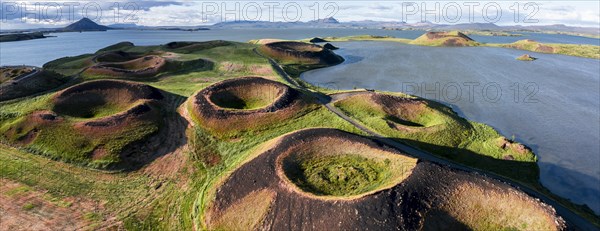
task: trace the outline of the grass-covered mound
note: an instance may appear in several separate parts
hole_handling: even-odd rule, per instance
[[[425,141],[442,146],[458,146],[469,137],[472,127],[465,119],[459,117],[449,108],[434,102],[419,98],[415,98],[407,96],[365,92],[364,94],[357,94],[353,96],[339,100],[333,104],[346,113],[355,117],[362,122],[379,131],[385,131],[388,133],[397,134],[396,137]]]
[[[308,65],[334,65],[342,62],[344,59],[337,55],[330,50],[318,45],[301,42],[286,41],[282,42],[276,42],[265,44],[260,47],[260,52],[274,59],[283,64],[290,63]]]
[[[537,182],[539,173],[536,163],[536,157],[529,148],[514,142],[500,135],[492,128],[483,124],[468,121],[460,117],[451,109],[439,103],[406,95],[394,95],[379,93],[370,93],[366,92],[353,95],[334,102],[335,106],[348,115],[370,128],[382,134],[452,160],[478,168],[492,171],[525,182]]]
[[[95,57],[95,61],[97,62],[104,63],[116,63],[132,61],[141,57],[140,54],[138,54],[127,52],[121,50],[117,50],[115,51],[103,52]]]
[[[46,70],[36,69],[24,66],[25,67],[0,67],[0,101],[10,100],[31,95],[56,88],[66,82],[69,78],[54,72]]]
[[[99,63],[85,70],[83,74],[89,78],[101,78],[105,77],[131,79],[155,77],[174,72],[180,72],[197,69],[202,70],[212,68],[213,63],[205,59],[201,59],[181,61],[162,56],[167,54],[161,53],[135,56],[137,55],[124,52],[116,52],[103,53],[97,56],[96,61]]]
[[[250,229],[263,229],[288,230],[297,227],[309,227],[316,230],[327,230],[333,227],[342,230],[408,230],[492,227],[498,229],[547,228],[551,230],[563,228],[564,224],[553,209],[503,183],[478,175],[464,172],[408,157],[392,149],[387,148],[368,138],[333,129],[313,128],[287,134],[268,142],[239,167],[222,180],[215,190],[204,216],[207,229],[229,230]],[[481,204],[488,208],[481,208],[479,204],[463,205],[461,214],[447,214],[444,209],[450,198],[466,202],[478,202],[478,198],[486,197],[488,192],[498,194],[490,196],[497,205]],[[315,177],[304,182],[318,182],[308,189],[306,184],[296,184],[298,176]],[[464,192],[462,184],[485,192],[478,195]],[[488,212],[508,205],[516,210],[510,211],[503,209],[501,214]],[[473,226],[468,219],[477,218],[476,222],[484,226]],[[332,191],[315,191],[314,186]],[[371,179],[384,179],[388,177],[387,181],[380,182]],[[485,211],[480,217],[472,216]],[[505,221],[514,217],[514,221]],[[437,213],[442,215],[431,216]]]
[[[243,77],[233,79],[225,80],[207,87],[196,94],[192,99],[192,113],[195,119],[203,127],[213,132],[214,134],[225,135],[230,132],[256,128],[273,124],[298,116],[307,107],[307,99],[298,91],[284,84],[274,81],[258,77]]]
[[[364,142],[360,142],[355,139],[347,139],[336,136],[321,136],[317,134],[312,138],[308,138],[290,147],[278,157],[276,168],[280,177],[292,188],[298,190],[299,193],[326,199],[340,199],[357,198],[396,185],[406,178],[416,163],[414,159],[403,156],[388,150],[384,150]]]
[[[196,42],[184,42],[186,41],[178,42],[171,42],[163,45],[163,49],[174,52],[186,54],[214,48],[216,47],[227,46],[233,45],[233,43],[228,41],[220,40],[212,40],[214,41]]]
[[[458,31],[452,31],[448,32],[428,32],[410,42],[410,44],[418,45],[431,46],[450,46],[454,47],[461,46],[477,46],[480,44],[475,41],[466,35]]]
[[[35,153],[39,153],[60,160],[85,164],[95,167],[107,167],[111,164],[115,167],[127,167],[133,163],[128,161],[135,159],[136,152],[124,153],[134,148],[135,144],[140,142],[157,132],[162,122],[161,111],[163,95],[158,89],[145,85],[131,82],[108,80],[101,80],[87,82],[70,87],[53,95],[34,107],[30,113],[13,118],[10,122],[4,124],[0,129],[6,141],[26,148]]]
[[[131,48],[135,46],[132,42],[124,41],[125,42],[120,42],[106,47],[99,50],[98,51],[97,53],[111,51],[119,51],[124,49]]]
[[[489,46],[493,46],[509,48],[524,50],[543,53],[558,54],[583,57],[590,58],[600,59],[600,46],[593,45],[577,44],[547,44],[528,39],[520,40],[513,43],[507,44],[488,44]]]

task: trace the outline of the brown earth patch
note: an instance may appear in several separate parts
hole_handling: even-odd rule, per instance
[[[300,92],[284,84],[259,77],[243,77],[239,78],[226,80],[212,85],[197,93],[193,98],[193,109],[192,113],[203,126],[215,132],[223,132],[255,128],[287,119],[299,114],[307,104],[306,100],[302,97]],[[255,104],[258,107],[252,108],[246,108]]]
[[[91,229],[104,221],[108,218],[101,215],[104,209],[101,204],[86,199],[71,197],[59,199],[54,198],[48,194],[9,180],[0,179],[0,230],[82,230]]]
[[[108,156],[110,154],[103,146],[99,146],[94,149],[90,156],[92,160],[98,160]]]
[[[221,222],[220,215],[232,208],[236,207],[241,200],[262,190],[269,190],[275,193],[267,213],[255,227],[259,229],[288,230],[292,229],[313,230],[392,230],[445,229],[453,227],[466,227],[464,218],[454,213],[448,213],[445,206],[450,199],[461,198],[461,192],[465,184],[474,189],[490,192],[491,198],[505,198],[514,199],[513,194],[531,210],[515,210],[519,217],[535,216],[546,222],[545,224],[558,229],[564,228],[564,224],[552,208],[501,182],[479,175],[460,171],[423,161],[419,162],[408,177],[401,183],[387,189],[354,200],[324,200],[301,195],[294,190],[290,190],[277,174],[276,168],[277,158],[292,147],[300,145],[307,145],[307,141],[320,139],[324,137],[334,137],[368,145],[372,147],[398,153],[366,138],[332,129],[317,128],[304,130],[284,136],[276,144],[234,171],[215,192],[215,199],[210,203],[204,219],[209,228],[214,228]],[[435,211],[445,214],[449,219],[438,222],[439,215],[433,216]],[[519,213],[524,211],[535,211],[535,215]],[[471,207],[465,211],[478,212]],[[509,205],[511,201],[497,201]],[[497,219],[494,217],[483,217],[480,219]],[[340,151],[344,149],[343,145],[339,147]],[[505,214],[493,214],[500,217]],[[257,218],[252,215],[249,219]],[[472,196],[470,193],[463,196]]]
[[[515,142],[504,137],[500,137],[497,142],[498,146],[499,147],[505,150],[511,150],[515,153],[522,154],[526,154],[532,152],[532,150],[528,147],[522,144],[518,143]]]
[[[553,47],[541,44],[537,44],[537,47],[535,49],[536,52],[547,53],[553,53],[555,52]]]
[[[101,63],[93,66],[84,71],[89,75],[97,75],[110,76],[121,77],[119,76],[128,77],[150,77],[158,75],[165,67],[168,61],[164,58],[156,55],[149,55],[131,60],[121,62]]]

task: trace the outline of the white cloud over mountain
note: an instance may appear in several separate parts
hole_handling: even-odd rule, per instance
[[[2,20],[0,29],[15,29],[63,26],[84,17],[88,17],[103,24],[130,23],[147,26],[185,26],[214,24],[222,21],[245,20],[278,21],[309,21],[317,18],[334,17],[340,21],[355,21],[364,20],[417,22],[424,21],[446,24],[474,22],[491,22],[502,25],[563,24],[574,26],[586,26],[597,27],[600,23],[600,1],[578,1],[574,2],[542,1],[531,4],[500,1],[496,2],[488,1],[470,2],[424,1],[337,1],[333,2],[313,1],[197,1],[156,1],[28,1],[3,1],[1,11]]]

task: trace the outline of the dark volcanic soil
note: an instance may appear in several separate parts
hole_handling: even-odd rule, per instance
[[[419,162],[409,177],[402,183],[390,189],[385,190],[354,200],[322,200],[303,196],[289,189],[278,176],[275,169],[277,157],[292,146],[304,143],[308,140],[323,137],[340,137],[356,142],[366,143],[372,147],[386,148],[366,138],[333,129],[318,128],[301,131],[285,136],[277,146],[269,150],[237,169],[216,192],[216,199],[208,211],[207,220],[209,226],[211,217],[218,217],[220,213],[231,206],[238,200],[253,192],[263,189],[270,189],[276,193],[274,201],[264,220],[256,229],[285,230],[399,230],[465,228],[464,225],[441,212],[437,207],[444,200],[444,196],[458,185],[467,182],[487,189],[491,188],[511,190],[515,193],[520,193],[503,183],[473,174],[455,170],[428,162]],[[425,223],[428,212],[434,212],[439,215]],[[428,227],[422,227],[426,223]]]

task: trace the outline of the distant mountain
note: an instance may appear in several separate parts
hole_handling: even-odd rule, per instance
[[[332,17],[327,18],[314,20],[309,21],[308,23],[324,23],[339,24],[339,21],[336,19]]]
[[[423,22],[411,23],[413,24],[409,24],[407,25],[411,27],[422,28],[431,28],[436,26],[437,25],[429,21],[421,21]]]
[[[503,28],[493,23],[460,23],[462,24],[446,25],[441,25],[435,28],[444,28],[458,30],[502,30]]]
[[[140,27],[137,24],[133,23],[117,23],[119,24],[114,24],[108,25],[108,27],[116,29],[128,29]]]
[[[552,25],[546,25],[524,26],[510,26],[502,27],[506,29],[518,30],[522,30],[527,31],[527,30],[534,31],[552,31],[561,32],[580,33],[585,34],[600,35],[600,27],[576,27],[568,26],[561,24],[556,24]]]
[[[348,25],[340,23],[338,20],[332,17],[328,17],[330,18],[319,19],[306,22],[300,22],[302,21],[294,22],[281,22],[259,21],[235,21],[223,22],[217,23],[211,26],[211,28],[226,28],[230,29],[239,28],[327,28],[348,27]]]
[[[108,30],[112,28],[98,24],[88,18],[84,18],[63,28],[64,31],[104,31]]]

